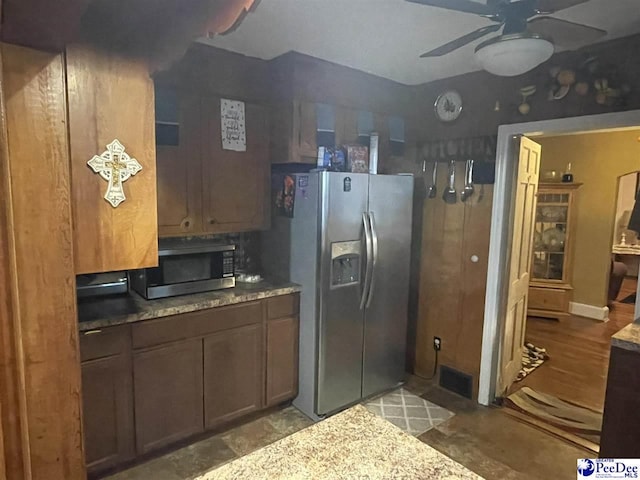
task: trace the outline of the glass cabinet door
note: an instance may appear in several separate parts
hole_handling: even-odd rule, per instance
[[[541,191],[538,196],[535,223],[532,274],[532,280],[553,281],[561,283],[566,282],[567,228],[569,217],[570,193]]]

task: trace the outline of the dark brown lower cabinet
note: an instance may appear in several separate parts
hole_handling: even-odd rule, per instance
[[[298,373],[298,317],[285,317],[268,321],[267,325],[266,356],[267,367],[266,390],[266,406],[272,406],[295,397],[297,393]]]
[[[146,350],[136,351],[133,358],[135,405],[136,445],[139,454],[145,453],[203,431],[203,372],[202,339],[198,338],[165,345]]]
[[[640,352],[623,348],[612,346],[610,356],[600,444],[599,458],[638,458],[640,454],[640,399],[638,393],[640,389]]]
[[[204,402],[205,428],[210,429],[263,407],[264,363],[263,358],[263,332],[262,323],[246,326],[223,331],[204,338]]]
[[[85,444],[85,459],[88,472],[92,474],[120,464],[135,457],[133,399],[130,339],[129,329],[125,327],[116,327],[108,329],[85,332],[80,338],[83,399],[83,429]]]
[[[133,458],[222,425],[253,412],[293,399],[297,393],[298,357],[298,321],[299,299],[297,294],[167,317],[82,334],[80,343],[82,363],[84,430],[87,466],[91,474],[119,465]]]

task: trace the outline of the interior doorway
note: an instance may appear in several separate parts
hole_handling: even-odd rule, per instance
[[[520,373],[505,395],[504,405],[530,417],[539,418],[551,425],[565,427],[573,435],[584,435],[579,440],[597,450],[604,403],[611,336],[633,321],[638,263],[640,252],[636,233],[628,228],[638,189],[637,172],[628,171],[637,167],[640,160],[640,130],[535,137],[542,150],[535,216],[528,308],[523,336],[525,348]],[[542,404],[534,395],[545,396]]]
[[[536,206],[529,225],[523,226],[519,210],[520,166],[514,165],[510,175],[511,188],[509,220],[503,232],[513,244],[518,233],[531,230],[528,299],[526,317],[520,330],[513,327],[511,270],[515,261],[524,256],[510,244],[504,274],[510,276],[497,296],[507,303],[502,326],[498,324],[500,344],[494,397],[506,397],[505,403],[516,411],[571,432],[579,432],[578,442],[597,451],[605,392],[611,336],[633,321],[637,286],[637,266],[640,253],[637,236],[628,231],[627,226],[638,189],[637,167],[640,163],[640,131],[626,128],[556,133],[537,132],[532,135],[542,148]],[[504,358],[510,358],[518,345],[525,345],[522,358],[523,367],[514,383],[512,372],[505,369]],[[522,145],[531,140],[511,137],[511,159],[522,164]],[[635,267],[627,277],[628,263]],[[521,342],[509,350],[510,341]],[[520,147],[519,156],[514,155],[515,146]]]
[[[508,267],[511,257],[510,237],[513,231],[513,198],[515,181],[517,177],[518,160],[516,152],[519,145],[519,135],[527,135],[536,140],[545,136],[560,136],[611,131],[631,130],[640,126],[640,110],[621,113],[599,115],[504,126],[500,127],[498,139],[498,152],[496,162],[496,187],[492,215],[491,242],[490,246],[488,282],[486,300],[479,396],[480,403],[489,404],[504,392],[505,386],[500,384],[501,348],[504,338],[504,321],[507,307],[508,289]],[[607,241],[610,242],[610,229],[607,229]],[[609,275],[608,266],[603,273],[605,277]]]
[[[608,297],[611,302],[616,302],[626,305],[635,305],[637,298],[637,285],[640,266],[640,242],[639,233],[633,228],[640,228],[640,225],[635,225],[636,221],[630,223],[636,204],[636,199],[640,190],[640,169],[619,176],[617,180],[617,188],[615,218],[612,235],[612,266],[608,291]]]

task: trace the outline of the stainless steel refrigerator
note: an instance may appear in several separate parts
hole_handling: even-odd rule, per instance
[[[289,175],[284,193],[287,216],[275,215],[271,230],[262,236],[263,264],[267,273],[286,278],[302,285],[300,312],[299,375],[299,394],[293,404],[310,417],[317,419],[335,412],[379,392],[392,388],[402,382],[405,372],[405,361],[412,211],[413,177],[409,175],[376,175],[330,172]],[[274,184],[274,194],[282,193],[280,176]]]

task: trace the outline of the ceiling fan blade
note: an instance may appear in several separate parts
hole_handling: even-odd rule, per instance
[[[569,8],[573,6],[585,3],[590,0],[538,0],[537,9],[541,12],[548,14],[557,12],[561,10]]]
[[[596,28],[551,17],[542,16],[532,19],[528,24],[528,30],[535,33],[551,38],[556,45],[569,49],[574,49],[594,43],[606,35],[606,31]]]
[[[420,58],[433,57],[441,56],[447,54],[472,42],[480,38],[489,33],[494,32],[502,28],[502,23],[481,28],[477,30],[456,39],[421,55]]]
[[[470,0],[406,0],[410,2],[428,6],[432,6],[445,9],[480,15],[491,16],[498,13],[496,9],[485,4]]]

